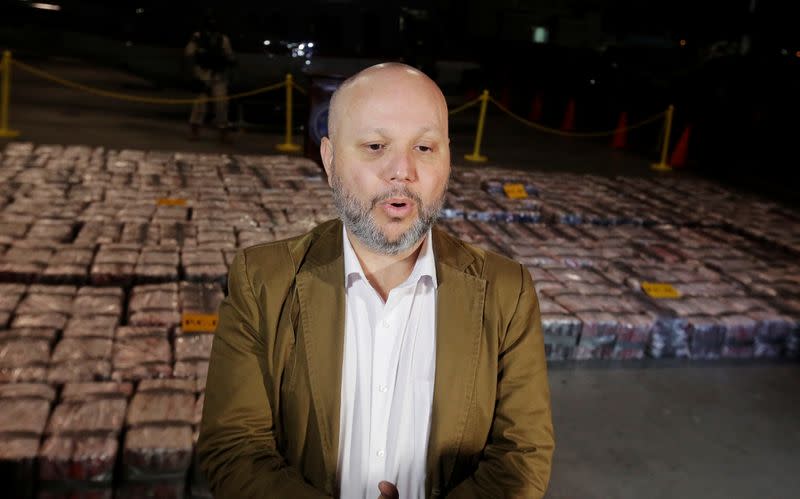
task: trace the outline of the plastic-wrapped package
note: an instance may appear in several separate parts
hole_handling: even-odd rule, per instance
[[[40,279],[44,282],[59,283],[75,282],[82,283],[86,281],[89,274],[89,270],[88,265],[62,264],[49,264],[41,273]]]
[[[187,280],[201,282],[224,282],[227,277],[228,269],[226,265],[222,264],[199,264],[197,265],[186,265],[184,268],[184,272]]]
[[[0,284],[0,310],[10,312],[14,311],[26,290],[26,286],[22,284]]]
[[[683,296],[714,297],[743,295],[743,289],[732,283],[720,281],[704,281],[702,282],[677,283],[672,286]]]
[[[86,481],[98,483],[110,483],[113,479],[113,473],[119,445],[117,435],[111,435],[100,436],[92,435],[69,436],[65,435],[55,435],[47,438],[43,443],[39,451],[39,479],[46,481]]]
[[[46,341],[41,340],[25,339],[14,340],[10,339],[8,340],[0,341],[0,368],[12,368],[35,365],[47,365],[50,359],[50,344]]]
[[[719,321],[723,324],[726,329],[726,333],[725,340],[722,351],[722,357],[727,358],[752,358],[755,353],[755,338],[757,322],[749,317],[741,315],[728,315],[719,317]]]
[[[12,320],[11,328],[46,328],[50,329],[63,330],[68,320],[68,316],[61,313],[34,313],[36,314],[18,315]]]
[[[47,371],[47,381],[51,383],[59,384],[71,382],[84,382],[108,380],[111,376],[111,362],[108,360],[96,359],[85,359],[78,362],[67,362],[51,365]]]
[[[138,261],[140,250],[140,246],[135,244],[109,244],[107,245],[102,245],[96,254],[94,262],[101,264],[109,264],[113,263],[120,264],[135,265]]]
[[[122,431],[127,405],[126,399],[121,397],[114,398],[88,398],[84,400],[71,400],[60,403],[55,409],[47,426],[47,433],[51,435],[73,435],[89,433],[96,434],[118,434]]]
[[[118,326],[115,336],[117,340],[123,340],[142,337],[157,337],[165,339],[168,339],[169,333],[169,328],[162,327],[142,326]]]
[[[160,477],[167,477],[184,478],[191,463],[193,447],[191,425],[158,425],[129,428],[126,435],[123,456],[124,475],[127,480],[139,480],[156,479]]]
[[[149,379],[147,380],[142,380],[139,384],[137,393],[156,392],[162,391],[171,392],[183,392],[193,394],[196,390],[196,384],[193,380],[179,379]]]
[[[16,340],[20,339],[35,340],[44,340],[50,345],[54,344],[58,332],[56,329],[48,328],[14,328],[3,331],[0,331],[0,343],[7,340]]]
[[[42,382],[46,381],[47,375],[47,365],[26,365],[24,366],[20,366],[8,368],[0,368],[0,383],[34,382]]]
[[[87,297],[113,297],[121,302],[125,294],[123,288],[117,287],[110,287],[106,286],[104,287],[84,286],[77,289],[76,298]]]
[[[18,262],[0,261],[0,277],[3,281],[18,282],[33,282],[38,278],[45,266],[44,264],[32,262]],[[7,259],[8,251],[5,257]]]
[[[183,282],[180,286],[180,290],[181,308],[184,313],[189,312],[208,314],[213,314],[217,313],[219,305],[224,298],[224,295],[220,286],[216,283],[205,283]]]
[[[127,417],[127,425],[134,426],[147,424],[180,423],[192,424],[195,401],[194,393],[164,390],[160,391],[139,392],[133,397]]]
[[[122,303],[119,297],[108,295],[93,295],[86,294],[76,297],[73,306],[74,316],[97,316],[102,315],[107,316],[120,317],[122,313]]]
[[[50,401],[45,399],[29,398],[4,398],[0,400],[0,434],[19,434],[27,436],[39,437],[44,431],[50,412]]]
[[[62,334],[64,338],[102,338],[113,339],[115,330],[118,323],[118,317],[98,315],[98,316],[73,317],[67,323]]]
[[[180,264],[180,259],[177,246],[172,248],[161,246],[156,246],[152,247],[144,247],[139,257],[138,264],[151,265],[162,265],[176,267]]]
[[[203,387],[207,377],[209,362],[205,360],[192,360],[190,361],[176,361],[174,366],[173,375],[178,378],[195,378],[203,381]]]
[[[176,335],[174,346],[175,346],[175,361],[200,360],[208,360],[210,356],[213,339],[213,335],[209,334],[183,334],[179,336]]]
[[[177,283],[170,283],[151,285],[142,285],[134,287],[131,294],[131,298],[129,302],[129,312],[136,312],[146,310],[178,310],[179,306],[178,288]]]
[[[688,318],[688,326],[687,330],[689,337],[690,356],[694,359],[715,359],[720,358],[725,339],[726,329],[724,325],[716,317],[708,316],[694,316]]]
[[[754,345],[754,355],[758,358],[776,358],[781,356],[785,352],[787,340],[795,327],[795,320],[788,316],[782,314],[766,311],[755,311],[748,314],[748,316],[757,321]]]
[[[181,255],[181,261],[183,266],[200,265],[211,265],[224,264],[223,256],[220,250],[213,250],[201,248],[183,248]]]
[[[16,399],[20,398],[35,399],[41,399],[52,403],[55,399],[55,391],[53,387],[47,384],[41,383],[12,383],[10,384],[0,384],[0,399]]]
[[[112,353],[112,340],[100,338],[64,338],[58,343],[53,351],[51,358],[51,363],[81,362],[80,361],[93,359],[98,360],[110,360]]]
[[[144,283],[149,282],[175,281],[179,278],[177,266],[173,266],[156,264],[144,264],[140,263],[135,268],[135,276],[136,282]]]
[[[121,243],[133,243],[143,245],[159,243],[159,227],[156,225],[152,225],[142,221],[130,221],[125,223],[120,238]]]
[[[576,314],[583,324],[581,334],[576,349],[576,359],[594,359],[609,358],[613,351],[620,329],[620,324],[614,315],[606,312],[583,312]]]
[[[169,377],[172,373],[172,356],[171,347],[167,338],[158,336],[119,338],[115,341],[114,348],[113,368],[112,379],[120,381],[134,380],[152,378]]]
[[[653,330],[655,323],[655,316],[648,314],[622,314],[618,316],[619,324],[619,329],[617,335],[617,340],[611,353],[609,358],[617,360],[640,359],[644,357],[646,348]]]
[[[141,310],[131,313],[127,322],[134,326],[154,327],[159,326],[164,326],[171,327],[180,324],[181,320],[180,313],[176,310],[161,310],[154,309],[150,310]]]
[[[90,279],[92,284],[97,286],[120,285],[129,285],[133,280],[135,265],[128,263],[95,263],[91,266],[90,273]]]
[[[133,385],[130,383],[108,382],[78,382],[65,384],[60,395],[63,401],[83,401],[101,398],[118,398],[127,399],[133,394]]]
[[[159,240],[162,245],[170,245],[180,247],[185,245],[188,241],[195,240],[197,232],[195,226],[191,224],[183,222],[172,222],[162,221],[159,225]]]
[[[656,312],[657,318],[651,336],[651,340],[646,353],[655,358],[664,358],[668,357],[685,358],[689,357],[688,323],[686,318],[676,316],[675,314],[668,311]]]
[[[582,325],[581,321],[575,317],[567,314],[556,314],[543,312],[541,318],[546,353],[548,360],[567,360],[573,358],[577,341],[581,331]]]

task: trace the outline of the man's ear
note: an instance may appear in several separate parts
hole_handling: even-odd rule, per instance
[[[323,164],[328,180],[329,186],[331,183],[332,172],[333,156],[333,145],[328,137],[323,137],[321,141],[320,148],[320,153]]]

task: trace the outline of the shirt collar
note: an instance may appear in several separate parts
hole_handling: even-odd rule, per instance
[[[397,287],[403,287],[416,284],[421,278],[425,277],[429,278],[434,289],[438,286],[432,240],[432,230],[429,229],[422,243],[421,248],[414,266],[411,273],[404,283]],[[350,241],[346,230],[343,223],[343,252],[344,260],[345,288],[349,287],[356,278],[360,278],[368,282]]]

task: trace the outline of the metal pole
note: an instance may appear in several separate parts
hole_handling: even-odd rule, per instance
[[[11,138],[19,136],[19,132],[8,128],[9,116],[10,85],[11,59],[11,52],[6,49],[3,53],[2,64],[2,82],[0,92],[0,137],[5,138]]]
[[[668,171],[672,169],[670,165],[667,162],[667,157],[669,149],[671,131],[674,109],[674,105],[669,105],[666,113],[665,122],[664,134],[660,162],[651,165],[653,169],[661,171]]]
[[[487,106],[489,99],[489,90],[484,90],[481,96],[481,106],[477,131],[474,146],[473,153],[464,156],[466,160],[473,162],[486,162],[489,158],[480,154],[480,146],[482,141],[482,137],[484,129],[485,119]]]
[[[285,83],[286,89],[286,121],[285,142],[276,146],[277,150],[284,152],[296,152],[300,150],[300,146],[292,142],[292,121],[293,102],[292,98],[293,86],[293,77],[291,74],[287,74]]]

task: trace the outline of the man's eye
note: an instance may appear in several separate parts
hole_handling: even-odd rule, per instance
[[[430,152],[434,149],[432,147],[423,145],[419,145],[421,146],[418,146],[418,150],[422,152]]]
[[[383,149],[383,144],[374,143],[372,144],[367,144],[367,147],[372,151],[381,151],[379,150]]]

